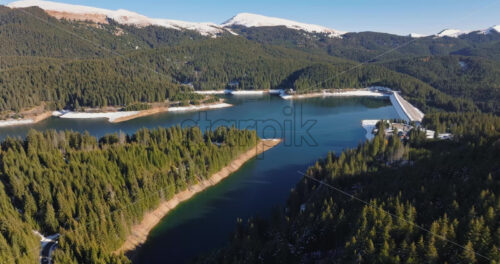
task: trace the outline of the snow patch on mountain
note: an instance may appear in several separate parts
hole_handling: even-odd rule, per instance
[[[435,35],[438,37],[453,37],[455,38],[461,35],[469,33],[464,31],[456,29],[446,29]]]
[[[37,6],[41,8],[41,9],[54,11],[74,13],[81,14],[106,14],[114,11],[104,9],[85,6],[60,3],[48,1],[36,0],[20,0],[22,1],[17,1],[7,4],[8,7],[13,8],[24,8],[28,7]]]
[[[214,36],[217,34],[224,32],[224,30],[214,23],[206,22],[189,22],[176,20],[164,19],[151,19],[153,25],[167,27],[180,30],[184,29],[196,31],[203,35],[209,35]]]
[[[10,3],[7,6],[11,8],[23,8],[37,6],[42,9],[51,13],[50,11],[59,18],[66,18],[74,20],[89,20],[98,23],[102,23],[106,21],[101,18],[106,17],[112,19],[121,24],[130,25],[141,27],[151,26],[151,25],[180,30],[194,30],[205,36],[209,35],[213,36],[225,31],[214,23],[204,23],[188,22],[175,20],[150,18],[140,14],[126,10],[121,9],[117,10],[111,10],[99,8],[46,1],[38,0],[22,0]]]
[[[410,33],[409,36],[413,38],[421,38],[426,36],[426,35],[415,33]]]
[[[490,34],[494,32],[500,33],[500,25],[497,25],[493,26],[487,29],[481,30],[480,33],[485,34]]]
[[[500,33],[500,25],[496,25],[486,29],[480,30],[466,31],[455,29],[446,29],[435,35],[437,37],[453,37],[455,38],[460,36],[463,35],[471,33],[484,34],[490,34],[494,32]]]
[[[326,34],[331,37],[339,37],[347,32],[332,29],[322,26],[310,24],[302,23],[290,20],[248,13],[240,13],[220,25],[223,27],[241,26],[248,27],[265,27],[282,26],[293,29],[298,30],[303,30],[307,32],[314,33],[319,33]]]

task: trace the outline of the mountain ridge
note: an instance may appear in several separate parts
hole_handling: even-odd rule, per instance
[[[220,25],[226,28],[227,27],[237,26],[252,27],[265,27],[282,26],[293,29],[299,30],[303,30],[307,32],[314,33],[326,34],[330,37],[339,37],[348,32],[333,29],[318,25],[310,24],[303,23],[281,18],[269,17],[261,15],[249,13],[240,13],[227,20]]]
[[[5,6],[12,8],[23,8],[37,6],[45,11],[50,15],[59,19],[65,19],[81,21],[91,21],[97,23],[108,23],[108,19],[112,19],[120,24],[137,26],[138,27],[157,26],[179,30],[192,30],[200,33],[201,35],[215,37],[226,32],[236,35],[238,34],[231,30],[235,27],[244,27],[248,28],[257,27],[277,27],[282,26],[290,29],[299,30],[314,34],[325,34],[331,38],[341,38],[344,34],[353,32],[342,31],[319,25],[304,23],[282,18],[272,17],[256,14],[244,12],[238,14],[220,24],[209,22],[190,22],[178,20],[162,18],[151,18],[135,12],[123,9],[112,10],[87,6],[40,0],[21,0],[9,3]],[[496,25],[486,29],[482,29],[470,31],[465,31],[457,29],[445,29],[433,35],[427,35],[414,33],[408,34],[412,37],[452,37],[456,38],[471,33],[489,34],[493,32],[500,33],[500,25]]]
[[[79,5],[75,5],[49,1],[33,0],[22,0],[9,3],[6,7],[15,8],[24,8],[36,6],[44,10],[50,15],[60,19],[65,19],[81,21],[91,21],[97,23],[108,23],[107,18],[112,19],[120,24],[133,25],[138,27],[157,26],[180,30],[184,29],[197,31],[202,35],[209,36],[213,36],[224,32],[224,30],[213,23],[207,22],[190,22],[175,20],[156,18],[150,18],[141,14],[123,9],[113,10],[92,7]]]

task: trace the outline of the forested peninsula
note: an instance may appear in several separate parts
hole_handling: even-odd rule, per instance
[[[233,159],[255,147],[259,140],[254,131],[220,128],[202,133],[199,128],[177,128],[142,129],[133,135],[111,134],[98,139],[89,135],[69,131],[63,132],[50,131],[44,132],[31,131],[25,139],[7,139],[1,142],[0,157],[0,222],[3,226],[0,232],[0,260],[4,263],[32,263],[39,259],[39,239],[32,232],[36,230],[44,234],[60,233],[58,249],[53,253],[53,260],[57,263],[130,263],[123,254],[114,254],[131,232],[131,226],[138,223],[147,212],[157,207],[163,201],[167,201],[179,193],[207,180],[212,175],[230,164]]]

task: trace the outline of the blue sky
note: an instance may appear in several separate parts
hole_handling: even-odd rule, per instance
[[[302,22],[317,24],[344,31],[375,31],[402,34],[414,33],[433,34],[445,28],[455,28],[466,30],[481,29],[500,24],[500,1],[496,0],[369,0],[262,0],[239,1],[219,0],[214,1],[204,0],[184,0],[180,1],[160,0],[121,1],[117,0],[58,0],[66,3],[86,5],[111,9],[126,9],[140,13],[150,17],[174,19],[197,22],[211,22],[220,23],[241,12],[248,12],[290,19]],[[0,0],[4,4],[12,1],[6,0]]]

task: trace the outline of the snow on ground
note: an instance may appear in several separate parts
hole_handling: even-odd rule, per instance
[[[326,34],[331,37],[342,37],[345,32],[318,25],[303,23],[286,19],[265,16],[256,14],[246,13],[240,13],[220,25],[208,22],[188,22],[176,20],[157,18],[150,18],[135,12],[122,9],[112,10],[87,6],[70,4],[39,0],[19,0],[6,5],[11,8],[22,8],[36,6],[47,11],[57,12],[56,17],[61,18],[62,17],[75,20],[89,20],[98,23],[107,23],[106,18],[110,18],[121,24],[132,25],[139,27],[144,27],[154,25],[179,30],[194,30],[205,36],[215,36],[220,33],[227,32],[234,35],[239,35],[230,29],[231,26],[260,27],[283,26],[291,29],[300,30],[312,33],[319,33]],[[456,29],[446,29],[435,35],[437,37],[456,37],[470,32]],[[500,33],[500,24],[483,30],[476,30],[477,33],[489,34],[495,31]],[[416,38],[425,36],[420,34],[411,33],[410,37]]]
[[[234,35],[238,35],[228,27],[238,25],[249,27],[278,26],[284,26],[292,29],[301,30],[313,33],[324,33],[331,37],[339,37],[346,33],[344,32],[317,25],[307,24],[285,19],[269,17],[254,14],[244,13],[239,14],[224,23],[220,25],[208,22],[189,22],[169,19],[155,18],[150,18],[135,12],[122,9],[114,10],[78,5],[39,0],[20,0],[8,4],[7,6],[13,8],[22,8],[36,6],[47,11],[58,12],[57,16],[75,20],[88,20],[100,23],[106,23],[105,18],[110,18],[121,24],[143,27],[154,25],[179,30],[194,30],[205,36],[215,36],[226,31]]]
[[[449,37],[453,37],[455,38],[465,34],[473,33],[484,34],[490,34],[495,32],[500,33],[500,25],[496,25],[485,29],[477,30],[467,31],[456,29],[446,29],[442,31],[435,35],[437,37],[445,37],[445,36]]]
[[[233,90],[235,91],[231,91],[230,94],[235,95],[261,95],[265,93],[267,91],[261,90]]]
[[[500,33],[500,25],[497,25],[493,26],[487,29],[481,30],[480,33],[485,34],[490,34],[494,32]]]
[[[455,38],[461,35],[465,34],[469,33],[468,32],[456,29],[446,29],[435,35],[438,37],[453,37]]]
[[[361,124],[362,126],[366,131],[366,139],[370,140],[374,138],[374,134],[372,133],[378,122],[382,120],[362,120]]]
[[[462,69],[466,69],[467,67],[467,63],[463,61],[459,61],[459,65],[461,68]]]
[[[61,3],[49,1],[35,0],[23,0],[10,3],[6,6],[13,8],[22,8],[36,6],[47,11],[52,11],[83,15],[87,14],[89,15],[88,19],[92,20],[92,15],[98,15],[110,18],[121,24],[132,25],[143,27],[153,25],[180,30],[182,29],[198,31],[201,35],[213,35],[224,32],[224,30],[214,23],[205,23],[187,22],[175,20],[150,18],[140,14],[130,11],[121,9],[117,10],[111,10],[86,6]],[[102,22],[100,19],[94,22]]]
[[[283,93],[284,91],[281,89],[270,89],[269,92],[271,94],[279,95]]]
[[[367,90],[357,90],[355,91],[336,92],[331,93],[327,92],[328,93],[323,93],[325,97],[326,96],[373,96],[377,97],[382,96],[388,96],[385,94],[373,91]]]
[[[58,111],[54,111],[52,112],[52,116],[57,117],[59,117],[69,112],[72,112],[68,110],[60,110]]]
[[[41,9],[48,10],[63,12],[68,12],[82,14],[106,14],[113,11],[105,9],[91,7],[79,5],[75,5],[55,2],[38,0],[20,0],[22,1],[17,1],[7,4],[8,7],[13,8],[22,8],[36,6],[40,7]]]
[[[370,97],[376,97],[387,96],[387,94],[382,93],[375,91],[374,91],[367,89],[361,89],[357,90],[346,91],[332,92],[328,92],[324,91],[320,93],[307,94],[289,95],[283,93],[279,96],[284,99],[298,99],[302,98],[319,97],[363,97],[369,96]]]
[[[237,36],[240,34],[238,34],[230,29],[231,28],[226,28],[224,29],[233,35]]]
[[[227,92],[224,90],[205,90],[203,91],[194,91],[194,93],[204,95],[209,95],[220,94],[224,94]]]
[[[201,110],[216,109],[229,107],[233,106],[231,104],[223,103],[220,103],[216,104],[210,104],[206,105],[204,104],[198,105],[182,106],[174,107],[170,107],[168,108],[168,112],[176,112],[195,111]]]
[[[10,120],[0,120],[0,127],[4,127],[22,125],[26,125],[34,123],[34,120],[30,119],[12,119]]]
[[[60,234],[58,233],[45,237],[44,235],[39,232],[35,230],[33,230],[33,233],[38,236],[39,236],[41,245],[40,250],[40,258],[44,257],[44,256],[43,255],[44,249],[52,243],[52,245],[48,252],[48,255],[46,256],[45,257],[49,257],[50,259],[51,254],[58,242],[58,240],[60,236]],[[41,261],[40,263],[46,263]]]
[[[41,234],[41,233],[37,231],[33,231],[34,234],[40,237],[41,245],[42,243],[42,249],[47,243],[56,241],[59,237],[61,235],[57,233],[46,237]]]
[[[280,26],[284,26],[288,28],[299,30],[303,30],[307,32],[314,33],[323,33],[328,35],[331,37],[339,37],[347,32],[340,31],[317,25],[302,23],[290,20],[272,17],[269,17],[261,15],[248,13],[240,13],[235,16],[222,24],[220,26],[227,27],[235,26],[254,27],[263,27]]]
[[[140,113],[140,111],[128,111],[106,112],[76,112],[64,110],[65,111],[55,111],[51,114],[60,118],[75,119],[99,119],[106,118],[109,122],[113,122],[117,119],[136,115]],[[193,111],[215,109],[229,107],[233,105],[225,103],[219,103],[217,104],[207,104],[184,106],[173,107],[169,107],[167,111],[170,112]]]
[[[419,38],[427,36],[426,35],[415,33],[410,33],[409,36],[413,38]]]
[[[204,95],[224,94],[237,95],[260,95],[264,94],[268,92],[274,94],[278,94],[282,91],[280,90],[268,90],[270,91],[262,90],[231,90],[228,89],[224,90],[214,90],[198,91],[194,91],[194,93]]]
[[[206,22],[188,22],[176,20],[164,19],[150,19],[152,25],[154,25],[181,30],[183,29],[196,31],[205,36],[212,36],[224,32],[219,26],[214,23]]]
[[[80,112],[67,111],[62,113],[58,111],[57,111],[52,114],[55,116],[59,116],[60,118],[79,119],[89,119],[106,118],[111,122],[119,118],[135,115],[139,113],[139,111],[129,111],[107,112],[98,112],[94,113]]]

